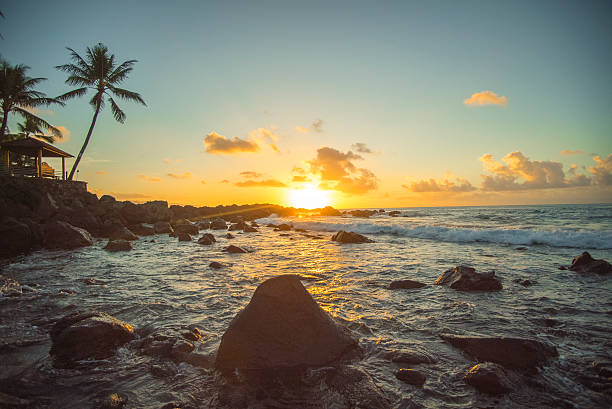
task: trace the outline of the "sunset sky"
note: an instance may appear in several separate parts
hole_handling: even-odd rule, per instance
[[[316,194],[325,189],[331,204],[339,208],[554,203],[612,203],[612,1],[515,1],[502,3],[489,1],[293,2],[108,1],[104,2],[8,0],[2,3],[0,54],[12,64],[29,64],[31,76],[49,78],[38,88],[53,97],[71,89],[55,66],[69,62],[68,46],[80,53],[101,41],[121,60],[138,59],[125,88],[141,93],[148,107],[122,102],[128,120],[123,125],[116,122],[108,108],[101,114],[80,168],[79,179],[88,181],[91,191],[133,201],[163,199],[172,203],[201,205],[264,203],[290,204],[291,191],[306,187]],[[59,147],[77,156],[93,114],[88,96],[37,114],[68,131]]]

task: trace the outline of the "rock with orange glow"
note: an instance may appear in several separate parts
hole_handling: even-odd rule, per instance
[[[482,392],[494,395],[500,395],[509,392],[513,389],[511,381],[505,369],[499,365],[489,362],[483,362],[485,363],[480,363],[471,368],[464,377],[464,381]]]
[[[331,240],[343,243],[370,243],[374,242],[374,241],[360,234],[352,232],[349,232],[341,230],[336,233],[332,236]]]
[[[502,285],[499,279],[495,278],[495,272],[480,273],[476,273],[474,268],[463,266],[457,266],[444,272],[434,283],[438,285],[445,285],[459,291],[498,291],[502,289]]]
[[[216,359],[216,368],[224,372],[229,372],[235,369],[244,370],[322,366],[333,362],[350,352],[361,351],[358,343],[349,330],[336,323],[314,300],[295,275],[284,275],[267,280],[259,285],[248,305],[233,319],[221,340]]]

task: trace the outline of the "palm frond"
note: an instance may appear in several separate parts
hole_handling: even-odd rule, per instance
[[[115,102],[113,98],[109,97],[109,100],[111,104],[111,109],[115,120],[123,124],[125,120],[126,116],[125,114],[119,107]]]
[[[97,92],[92,98],[90,101],[90,105],[95,109],[99,103],[100,109],[104,108],[105,104],[105,103],[102,92]]]
[[[35,125],[39,128],[45,130],[49,130],[53,134],[61,137],[62,135],[61,131],[53,126],[43,119],[20,107],[14,107],[13,111],[19,114],[24,117],[26,121],[30,121],[34,125]]]
[[[111,85],[108,85],[108,87],[112,92],[115,95],[125,100],[131,101],[133,102],[137,102],[145,106],[146,106],[146,104],[142,98],[139,93],[134,92],[127,90],[115,87]]]
[[[57,100],[62,101],[66,101],[73,98],[79,97],[85,95],[87,91],[87,87],[83,87],[83,88],[76,89],[68,92],[57,97],[56,98]]]

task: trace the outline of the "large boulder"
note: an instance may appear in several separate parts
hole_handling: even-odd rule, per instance
[[[347,329],[335,322],[314,300],[295,275],[285,275],[266,280],[258,286],[249,304],[233,319],[221,340],[216,359],[216,367],[224,372],[236,369],[243,370],[255,370],[309,366],[322,366],[337,360],[346,353],[359,350],[358,342]]]
[[[137,205],[129,201],[125,201],[120,211],[120,213],[123,219],[129,224],[133,224],[144,223],[149,222],[149,215],[146,208],[140,205]]]
[[[239,222],[231,224],[228,229],[230,231],[244,230],[244,228],[248,226],[245,221],[239,221]]]
[[[190,223],[186,223],[184,224],[178,224],[174,226],[174,232],[178,235],[185,233],[191,235],[196,235],[200,232],[197,226]]]
[[[156,234],[165,233],[173,234],[174,232],[173,228],[172,227],[169,222],[165,221],[159,221],[154,224],[154,230]]]
[[[140,223],[140,224],[131,225],[128,227],[130,231],[139,236],[150,236],[155,234],[154,226],[145,224]]]
[[[352,232],[348,232],[341,230],[334,234],[330,240],[335,241],[342,243],[372,243],[372,240],[360,234]]]
[[[589,253],[585,251],[580,255],[573,258],[571,266],[570,265],[569,270],[581,273],[612,274],[612,265],[608,262],[602,259],[593,259]]]
[[[177,233],[178,240],[179,242],[183,241],[185,242],[192,241],[192,238],[190,234],[183,232],[179,232],[181,233]]]
[[[321,217],[322,216],[341,216],[341,212],[334,208],[330,206],[325,206],[327,207],[322,208],[319,213]]]
[[[53,221],[43,225],[43,244],[46,249],[73,249],[81,247],[89,246],[93,244],[93,240],[90,234],[86,230],[76,227],[75,227],[68,223],[59,221]]]
[[[227,224],[225,220],[220,218],[214,218],[216,219],[212,219],[210,225],[210,229],[217,230],[223,230],[227,229]]]
[[[70,366],[77,361],[87,359],[103,359],[112,356],[115,352],[116,348],[130,341],[135,338],[133,326],[102,312],[78,312],[69,315],[57,321],[50,331],[52,346],[50,353],[55,359],[55,366]]]
[[[462,266],[457,266],[444,272],[434,283],[438,285],[445,285],[459,291],[498,291],[502,289],[502,285],[499,279],[495,278],[495,272],[480,273],[476,273],[474,268]]]
[[[209,233],[205,233],[198,239],[198,243],[204,245],[211,245],[216,242],[216,241],[215,237],[211,234]]]
[[[109,238],[111,241],[116,240],[126,240],[131,241],[138,240],[138,236],[137,236],[131,231],[128,228],[124,227],[120,227],[114,231],[110,234]]]
[[[482,392],[494,395],[499,395],[512,391],[512,383],[506,371],[504,368],[494,363],[488,362],[483,363],[480,363],[471,368],[464,377],[465,382]]]
[[[440,337],[454,346],[462,350],[479,361],[487,361],[496,363],[508,368],[517,369],[529,369],[545,362],[549,359],[559,355],[555,347],[540,341],[528,339],[507,337],[467,336],[447,334],[441,334]]]
[[[104,248],[106,250],[110,252],[128,251],[133,249],[133,245],[131,241],[123,240],[110,240]]]
[[[145,208],[148,214],[149,222],[166,221],[170,221],[172,217],[172,213],[168,206],[168,203],[165,201],[151,201],[145,203],[141,206]]]
[[[28,225],[11,218],[5,218],[0,225],[0,258],[5,258],[28,252],[32,246],[33,242],[32,232]]]

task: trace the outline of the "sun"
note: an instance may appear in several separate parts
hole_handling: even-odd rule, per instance
[[[289,192],[289,202],[291,206],[298,208],[310,209],[321,208],[330,205],[331,201],[328,191],[322,190],[312,185],[309,185],[299,189],[291,189]]]

